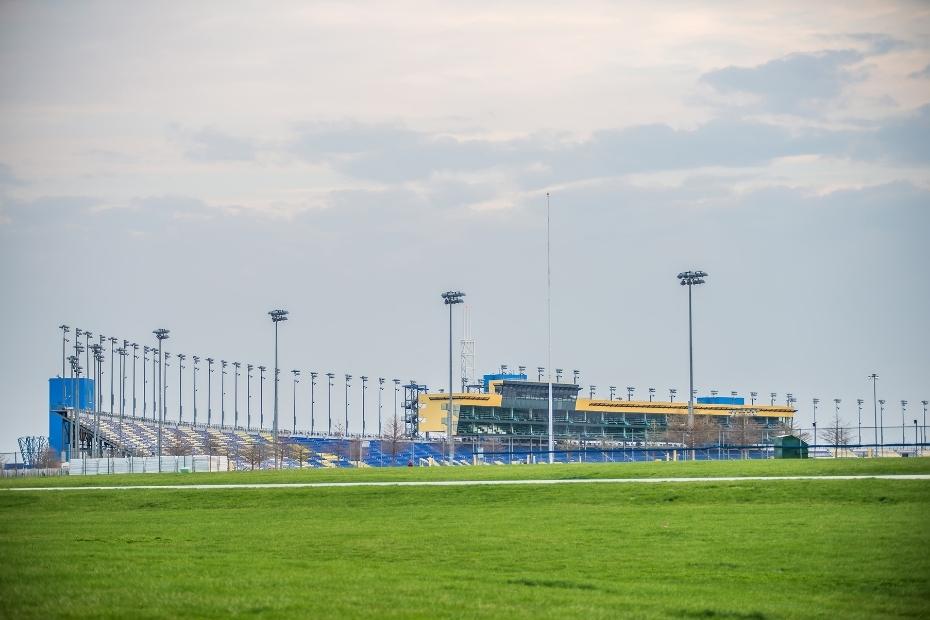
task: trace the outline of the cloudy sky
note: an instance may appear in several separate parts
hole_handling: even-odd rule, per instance
[[[437,388],[447,381],[447,315],[438,294],[452,287],[466,292],[481,369],[545,365],[545,195],[552,195],[553,366],[580,370],[584,386],[687,391],[687,304],[674,275],[690,267],[711,273],[695,294],[696,385],[701,390],[796,394],[803,424],[810,425],[810,400],[840,398],[843,419],[856,422],[855,398],[872,399],[868,373],[879,373],[879,397],[889,399],[889,420],[901,423],[900,399],[907,399],[909,421],[930,395],[930,9],[922,2],[661,3],[453,3],[3,3],[0,8],[0,317],[2,324],[0,450],[11,450],[18,435],[47,433],[47,378],[61,371],[60,323],[148,345],[157,326],[172,329],[167,350],[257,364],[273,361],[273,329],[265,312],[279,306],[292,312],[282,331],[281,367],[418,381]],[[360,421],[361,386],[355,380],[350,398],[353,431]],[[307,382],[299,384],[300,425],[309,426]],[[333,389],[333,410],[343,411],[342,380]],[[368,412],[376,410],[377,389],[368,388]],[[291,410],[291,383],[286,384],[281,407]]]

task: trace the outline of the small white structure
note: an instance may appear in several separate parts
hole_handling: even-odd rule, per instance
[[[159,473],[159,457],[124,457],[122,458],[96,458],[74,459],[68,462],[68,475],[88,475],[138,473]],[[161,473],[213,472],[229,470],[228,456],[185,455],[187,456],[161,456]]]

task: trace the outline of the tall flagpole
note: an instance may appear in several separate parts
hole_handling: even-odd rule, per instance
[[[550,253],[550,207],[549,192],[547,192],[547,235],[546,239],[547,265],[547,367],[548,389],[548,460],[551,465],[554,461],[553,399],[553,394],[551,352],[551,276]]]

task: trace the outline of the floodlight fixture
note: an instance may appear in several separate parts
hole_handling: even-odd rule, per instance
[[[312,436],[315,432],[315,386],[317,385],[316,380],[319,375],[318,372],[311,371],[310,374],[311,378],[310,387],[310,406],[311,420],[310,433]]]
[[[164,406],[164,394],[160,388],[158,402],[159,404],[157,442],[158,470],[160,473],[162,469],[162,429],[165,415]],[[159,328],[153,331],[153,333],[159,342],[159,387],[164,385],[164,371],[163,364],[164,358],[163,345],[162,341],[169,338],[170,330],[163,328]],[[112,382],[112,343],[116,341],[111,336],[111,384]],[[112,410],[112,386],[111,388],[111,412]]]
[[[345,423],[344,434],[347,438],[349,434],[349,390],[351,386],[352,375],[348,374],[345,374]]]
[[[451,466],[454,462],[453,419],[453,364],[453,335],[452,324],[453,318],[452,309],[455,304],[463,303],[465,293],[460,291],[448,291],[441,294],[445,304],[449,306],[449,385],[448,400],[447,423],[447,439],[449,446],[449,463]],[[502,365],[502,375],[507,366]]]
[[[366,397],[367,385],[368,377],[363,375],[360,378],[362,382],[362,436],[366,436]]]
[[[212,419],[212,381],[213,365],[215,361],[213,357],[207,357],[206,360],[208,364],[208,418],[207,425],[210,426]]]
[[[296,387],[299,382],[300,370],[294,369],[292,370],[293,380],[293,392],[292,396],[293,416],[292,434],[296,434],[296,412],[297,406]]]
[[[331,409],[332,393],[333,381],[335,374],[329,371],[326,375],[328,379],[328,418],[327,435],[330,436],[332,435],[332,415]]]
[[[275,467],[278,467],[278,384],[279,375],[278,352],[278,323],[288,320],[289,311],[281,309],[276,309],[268,312],[273,322],[275,329],[275,356],[274,379],[274,423],[273,432],[275,456]]]
[[[906,440],[906,419],[905,421],[906,413],[906,407],[909,401],[905,400],[900,401],[901,406],[902,420],[902,450]]]
[[[701,270],[689,271],[678,273],[677,277],[680,281],[680,285],[688,287],[689,353],[689,381],[690,393],[688,411],[688,425],[690,429],[693,425],[694,385],[693,340],[692,299],[692,290],[693,286],[703,284],[708,274]]]

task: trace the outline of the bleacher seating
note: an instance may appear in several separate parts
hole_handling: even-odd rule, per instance
[[[376,439],[328,437],[283,434],[279,435],[282,468],[321,467],[331,468],[399,466],[433,464],[448,465],[443,443],[423,441],[411,442],[405,440],[397,446],[396,454],[392,455],[389,442]],[[231,467],[238,469],[254,469],[274,467],[273,435],[266,430],[253,430],[225,428],[214,426],[167,423],[162,427],[162,450],[164,455],[219,454],[228,456]],[[117,453],[135,456],[151,456],[157,452],[158,426],[154,420],[100,414],[96,421],[93,415],[84,416],[81,421],[86,433],[93,434],[96,423],[99,438],[107,447],[104,454]],[[465,465],[473,463],[471,445],[456,446],[455,465]]]

